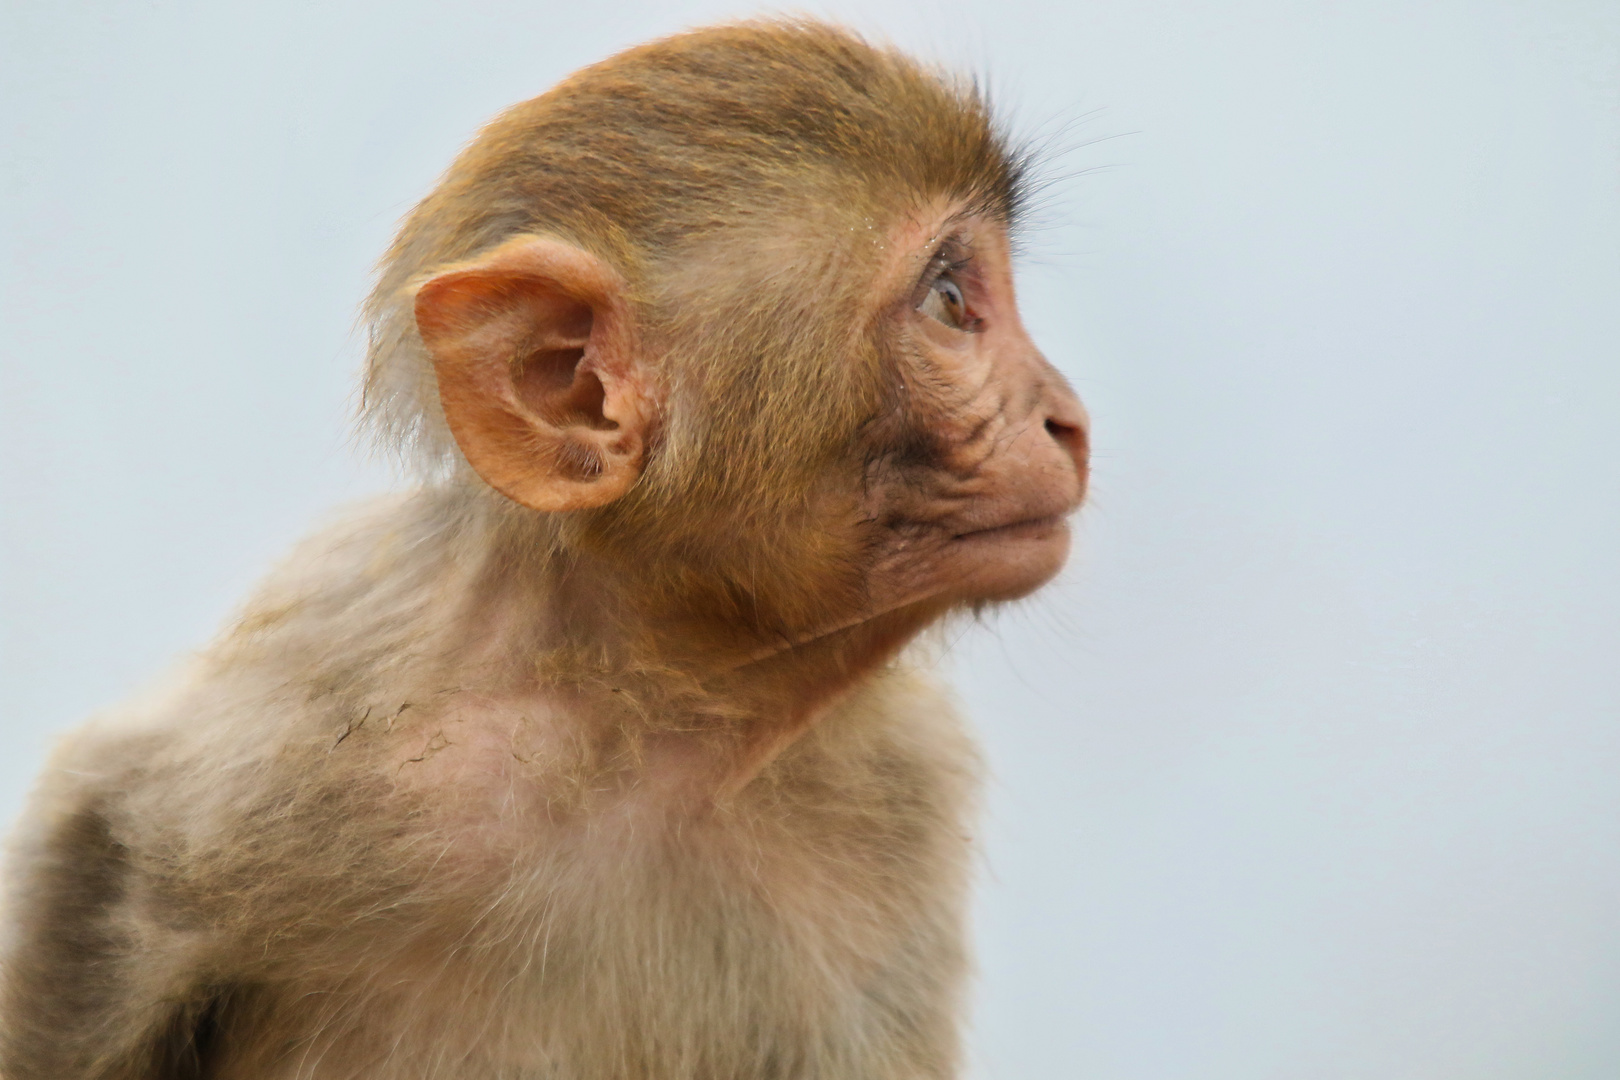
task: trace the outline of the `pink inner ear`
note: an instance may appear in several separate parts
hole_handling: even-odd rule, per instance
[[[522,275],[502,283],[502,291],[523,313],[532,331],[512,370],[513,390],[521,403],[558,428],[580,426],[598,430],[614,430],[618,425],[603,415],[605,391],[597,374],[581,366],[596,321],[591,307],[544,280]]]
[[[584,357],[584,348],[548,348],[534,351],[521,359],[513,379],[515,393],[522,404],[558,427],[581,426],[597,430],[615,430],[619,425],[604,415],[605,390],[595,372],[579,367]]]

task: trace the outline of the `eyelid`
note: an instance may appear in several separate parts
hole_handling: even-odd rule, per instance
[[[912,306],[916,306],[922,302],[933,285],[944,274],[961,270],[972,262],[973,254],[971,249],[960,237],[950,236],[941,242],[930,259],[913,291]]]

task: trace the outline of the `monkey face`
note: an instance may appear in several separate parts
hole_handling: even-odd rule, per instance
[[[1006,229],[982,216],[945,213],[900,229],[896,241],[900,256],[890,271],[892,300],[883,316],[893,408],[871,427],[863,508],[881,557],[875,561],[875,592],[893,591],[888,607],[905,594],[969,603],[1019,598],[1051,578],[1061,568],[1069,546],[1067,518],[1079,505],[1085,491],[1088,463],[1087,415],[1075,395],[1030,339],[1017,312]]]

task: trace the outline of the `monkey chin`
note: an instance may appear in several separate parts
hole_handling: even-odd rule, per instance
[[[1071,532],[1066,515],[1055,515],[957,535],[951,541],[942,576],[949,580],[948,590],[953,600],[966,603],[1006,602],[1024,598],[1054,578],[1062,570],[1070,550]]]

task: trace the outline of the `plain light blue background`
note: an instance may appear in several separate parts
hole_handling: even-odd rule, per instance
[[[1021,273],[1028,324],[1092,407],[1098,451],[1094,494],[1063,584],[963,635],[954,661],[995,767],[979,933],[983,963],[972,1048],[975,1077],[1229,1080],[1610,1080],[1620,1074],[1620,3],[1559,1],[884,3],[819,9],[989,78],[1022,127],[1064,150]],[[10,3],[0,32],[5,250],[0,306],[4,560],[0,815],[12,817],[53,733],[119,698],[214,628],[262,569],[331,505],[392,482],[345,442],[358,344],[352,315],[393,225],[483,119],[633,41],[745,9],[704,3]]]

